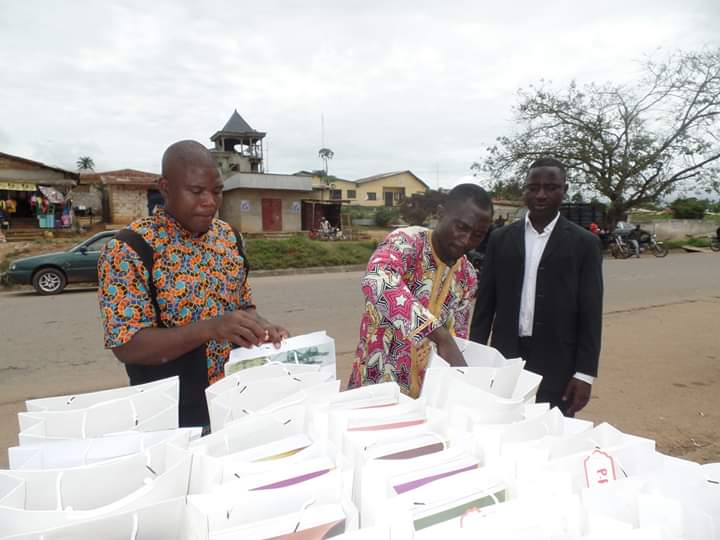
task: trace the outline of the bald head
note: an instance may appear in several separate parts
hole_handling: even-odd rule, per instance
[[[189,140],[183,140],[170,145],[163,154],[162,163],[162,176],[168,180],[172,180],[176,176],[178,172],[193,168],[206,169],[208,168],[217,169],[217,164],[211,152],[203,145],[197,141]]]
[[[192,140],[184,140],[172,144],[165,152],[162,159],[162,175],[158,184],[164,199],[165,209],[180,222],[182,226],[193,233],[202,234],[209,230],[214,216],[219,209],[222,199],[223,182],[218,170],[216,161],[211,153],[204,145]]]

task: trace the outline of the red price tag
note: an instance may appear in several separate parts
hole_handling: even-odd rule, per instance
[[[614,461],[612,457],[605,452],[596,449],[590,455],[585,458],[584,463],[586,482],[587,487],[593,487],[607,484],[617,479]]]

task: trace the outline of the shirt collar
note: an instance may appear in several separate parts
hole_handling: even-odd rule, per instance
[[[531,230],[539,235],[544,234],[552,234],[553,231],[560,217],[560,213],[558,212],[552,221],[547,225],[545,227],[541,234],[537,231],[532,224],[529,218],[529,212],[526,212],[525,217],[525,227],[526,231]]]
[[[177,219],[173,216],[161,205],[156,205],[153,212],[153,216],[167,226],[169,230],[176,232],[182,239],[199,240],[204,239],[208,233],[202,234],[196,234],[184,228]],[[214,226],[214,221],[209,232]]]

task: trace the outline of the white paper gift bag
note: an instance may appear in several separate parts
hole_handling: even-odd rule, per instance
[[[227,391],[234,389],[250,382],[256,382],[256,381],[319,371],[319,366],[300,364],[277,364],[273,363],[241,370],[229,375],[210,385],[205,391],[208,403]],[[334,379],[333,374],[328,374],[328,380]]]
[[[485,345],[461,338],[455,337],[455,341],[465,360],[466,364],[471,367],[502,367],[510,363],[515,362],[519,359],[507,359],[496,349]],[[444,367],[450,365],[438,355],[434,347],[433,347],[428,364],[429,368],[436,367]]]
[[[118,540],[181,540],[183,532],[182,527],[185,511],[185,497],[180,497],[167,500],[131,511],[120,513],[45,530],[41,532],[23,534],[10,536],[5,540],[66,540],[89,539]]]
[[[302,402],[305,396],[299,392],[321,385],[327,381],[327,375],[321,372],[287,376],[248,382],[223,393],[208,403],[209,412],[212,431],[217,431],[230,422],[251,414],[259,412],[291,396],[296,395],[298,404]],[[286,401],[285,406],[291,405]]]
[[[299,405],[268,413],[260,413],[244,417],[227,425],[224,429],[220,430],[191,443],[189,447],[194,456],[190,486],[190,493],[201,493],[222,482],[226,461],[236,454],[258,446],[266,445],[305,433],[306,427],[306,407]]]
[[[14,447],[8,448],[9,464],[10,469],[53,469],[75,467],[97,463],[145,451],[157,445],[170,443],[185,449],[191,440],[200,438],[201,428],[179,428],[181,429],[146,432],[127,432],[107,435],[102,437],[80,440],[53,441],[37,445]]]
[[[400,458],[394,457],[399,454],[381,455],[373,459],[366,460],[362,466],[357,467],[357,477],[355,489],[354,500],[360,512],[363,527],[377,524],[382,519],[389,500],[416,487],[453,474],[479,466],[481,461],[462,450],[441,446],[441,450],[428,453],[423,453],[433,449],[431,438],[416,437],[417,448],[404,451],[401,456],[417,456]],[[435,444],[439,440],[435,437]]]
[[[535,402],[538,389],[542,380],[542,376],[536,373],[523,369],[520,374],[511,396],[512,399],[519,399],[529,403]]]
[[[526,446],[526,457],[520,452],[516,453],[518,477],[526,479],[545,470],[550,473],[563,472],[570,474],[572,480],[573,492],[578,493],[585,487],[601,485],[614,481],[620,478],[641,475],[658,468],[661,462],[660,455],[655,452],[655,441],[623,433],[608,424],[604,423],[590,430],[568,436],[548,437],[538,440],[532,447]],[[535,459],[528,459],[527,456],[537,456],[545,451],[546,465]]]
[[[328,419],[328,438],[335,447],[343,450],[343,437],[346,432],[364,433],[394,430],[416,426],[421,426],[427,422],[426,408],[423,402],[416,400],[386,406],[355,409],[334,409],[330,411]]]
[[[329,402],[309,404],[310,423],[309,429],[315,439],[328,439],[329,417],[330,411],[339,410],[348,410],[388,406],[403,402],[411,401],[411,399],[400,392],[399,386],[393,382],[374,384],[338,393],[331,398]]]
[[[522,399],[503,398],[478,388],[461,379],[451,379],[447,385],[447,398],[444,408],[447,412],[451,425],[460,429],[469,429],[473,424],[480,423],[497,424],[515,422],[524,419],[525,403]]]
[[[321,331],[288,338],[283,341],[279,349],[272,344],[265,344],[255,347],[234,349],[231,353],[228,361],[225,365],[225,374],[230,375],[238,371],[251,367],[259,366],[271,363],[308,365],[319,366],[321,370],[329,372],[334,378],[336,374],[335,341],[327,335],[325,331]]]
[[[483,469],[474,469],[434,481],[407,492],[397,495],[387,507],[386,517],[380,520],[380,525],[389,524],[393,530],[406,530],[408,522],[416,532],[438,524],[450,522],[458,529],[468,511],[501,504],[507,499],[507,490],[505,484],[490,471]]]
[[[22,480],[25,495],[22,507],[28,510],[60,510],[68,508],[75,510],[89,510],[111,504],[131,494],[145,485],[145,480],[163,474],[167,468],[182,457],[175,447],[169,448],[164,445],[156,445],[149,450],[97,464],[61,469],[0,471],[0,477],[8,477]],[[12,506],[4,498],[0,498],[0,506]]]
[[[178,402],[177,387],[173,385],[154,385],[143,391],[110,401],[102,401],[86,408],[24,412],[18,413],[20,432],[18,436],[20,446],[45,442],[52,440],[83,439],[102,436],[107,434],[132,430],[143,431],[154,431],[178,428]]]
[[[585,513],[576,495],[557,498],[538,498],[513,500],[497,505],[486,506],[478,511],[469,511],[460,520],[448,521],[415,532],[412,540],[475,540],[479,538],[523,540],[574,540],[582,537],[585,523]]]
[[[526,418],[518,422],[503,424],[492,424],[478,423],[474,424],[472,430],[473,438],[486,464],[493,463],[502,456],[514,455],[516,448],[521,448],[529,442],[538,442],[547,437],[555,437],[580,433],[592,429],[592,422],[564,417],[558,408],[554,408],[537,416]]]
[[[451,381],[461,380],[477,388],[504,398],[512,398],[525,362],[518,359],[501,367],[463,367],[431,368],[426,371],[420,397],[425,400],[428,405],[436,407],[442,407],[446,404]]]
[[[2,505],[10,504],[6,495],[0,503],[0,536],[34,532],[133,511],[169,499],[187,494],[192,456],[189,451],[167,444],[163,470],[157,462],[158,470],[148,468],[145,459],[140,463],[130,462],[135,466],[142,466],[144,473],[131,475],[133,481],[138,481],[137,489],[108,504],[99,505],[109,499],[107,491],[121,495],[121,490],[114,486],[127,471],[122,470],[114,476],[108,485],[96,484],[96,477],[87,470],[96,467],[106,467],[108,463],[79,468],[77,474],[73,468],[55,476],[55,485],[48,489],[49,494],[37,491],[41,483],[37,478],[33,479],[33,492],[27,491],[28,483],[20,477],[16,477],[25,492],[23,504]],[[51,502],[59,503],[62,507],[58,509],[35,509],[32,505],[36,502],[42,506]],[[86,510],[70,509],[69,504],[93,507]],[[126,490],[132,487],[123,480],[121,487]],[[119,458],[124,462],[128,458]],[[24,474],[28,471],[16,471]]]
[[[170,377],[168,378],[139,385],[130,386],[79,394],[34,399],[25,401],[27,412],[38,411],[49,411],[54,410],[58,411],[84,409],[105,402],[128,398],[140,393],[159,390],[170,396],[174,396],[177,401],[179,397],[179,377]]]
[[[228,538],[269,538],[308,529],[319,523],[333,528],[339,519],[344,519],[344,531],[357,529],[357,511],[352,503],[344,498],[342,484],[343,475],[335,469],[319,476],[273,489],[249,491],[247,484],[240,482],[224,484],[212,493],[188,496],[187,529],[189,539],[197,540]],[[288,536],[288,538],[303,538],[303,536]],[[342,510],[342,516],[338,516],[338,509]]]

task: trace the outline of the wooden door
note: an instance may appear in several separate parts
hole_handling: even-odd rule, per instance
[[[282,199],[261,199],[262,211],[262,227],[264,232],[277,232],[282,231]]]
[[[386,207],[392,207],[393,205],[393,192],[384,192],[384,202]]]

